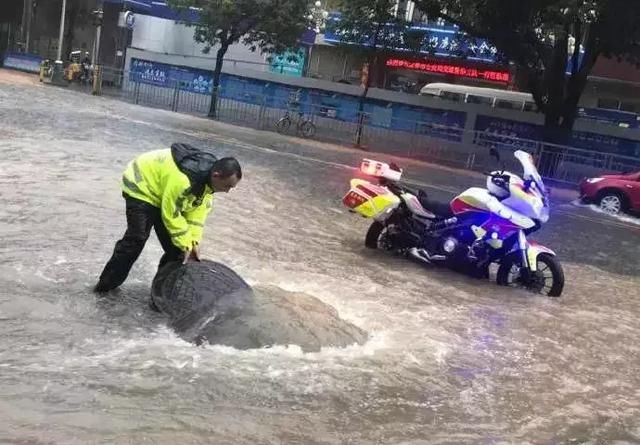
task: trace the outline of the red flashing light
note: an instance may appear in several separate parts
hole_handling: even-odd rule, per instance
[[[511,74],[507,71],[482,70],[475,68],[471,68],[448,64],[432,63],[414,62],[402,59],[388,59],[386,63],[386,67],[398,68],[402,68],[411,70],[447,74],[462,77],[481,79],[490,81],[508,83],[511,79]]]

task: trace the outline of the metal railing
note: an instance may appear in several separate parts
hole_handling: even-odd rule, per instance
[[[488,132],[468,131],[459,127],[443,125],[434,122],[398,120],[369,113],[352,113],[344,118],[329,106],[320,104],[298,104],[284,97],[269,96],[248,91],[231,91],[219,90],[216,111],[216,120],[258,129],[276,131],[276,124],[288,111],[293,122],[289,129],[290,135],[296,135],[296,123],[298,118],[313,122],[314,130],[311,137],[315,140],[360,147],[366,150],[385,153],[454,167],[480,171],[495,168],[495,162],[489,154],[491,147],[501,152],[506,167],[518,171],[520,167],[516,160],[508,154],[521,148],[533,154],[543,177],[568,184],[577,184],[582,178],[609,172],[640,170],[640,158],[630,157],[550,144]],[[130,73],[104,68],[101,74],[102,94],[116,97],[135,104],[197,115],[208,115],[211,103],[208,85],[203,83],[200,93],[195,91],[193,83],[170,79],[154,79],[152,73],[143,78],[139,73]],[[291,87],[291,97],[295,97],[295,89]]]

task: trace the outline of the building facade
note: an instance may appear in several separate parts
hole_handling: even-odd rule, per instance
[[[465,51],[469,56],[463,59],[455,54],[459,46],[459,30],[440,20],[432,20],[416,8],[414,1],[398,0],[395,9],[415,30],[429,31],[430,47],[417,53],[410,51],[406,48],[388,48],[380,52],[375,66],[368,70],[372,76],[372,84],[376,87],[418,95],[422,87],[430,83],[446,83],[509,90],[515,89],[517,72],[512,66],[500,62],[496,59],[497,49],[487,42],[479,40]],[[582,107],[599,108],[640,113],[640,70],[634,65],[617,60],[601,57],[594,68],[580,103]],[[339,20],[340,13],[331,13],[325,32],[318,37],[310,58],[309,75],[316,78],[360,85],[366,61],[362,55],[362,48],[355,44],[341,39],[332,29],[331,23]]]

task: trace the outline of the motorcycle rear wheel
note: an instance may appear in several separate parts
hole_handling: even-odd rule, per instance
[[[370,249],[379,249],[379,240],[385,227],[383,224],[375,220],[371,225],[367,232],[365,239],[365,246]]]
[[[497,275],[497,283],[502,286],[523,287],[530,291],[550,297],[557,297],[561,296],[565,283],[563,270],[559,261],[553,256],[544,252],[538,256],[538,271],[534,272],[534,276],[525,283],[521,276],[522,260],[519,253],[508,255],[501,263]]]

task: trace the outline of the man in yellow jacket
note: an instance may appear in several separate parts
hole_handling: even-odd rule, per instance
[[[237,159],[229,157],[218,159],[212,154],[186,144],[173,144],[171,148],[144,153],[129,163],[122,176],[122,189],[126,204],[127,229],[122,239],[117,242],[112,256],[106,265],[93,291],[106,292],[119,287],[126,279],[130,270],[142,251],[153,227],[164,252],[158,268],[171,261],[199,260],[199,244],[201,240],[205,221],[212,208],[214,193],[227,192],[236,186],[242,177],[242,171]]]

